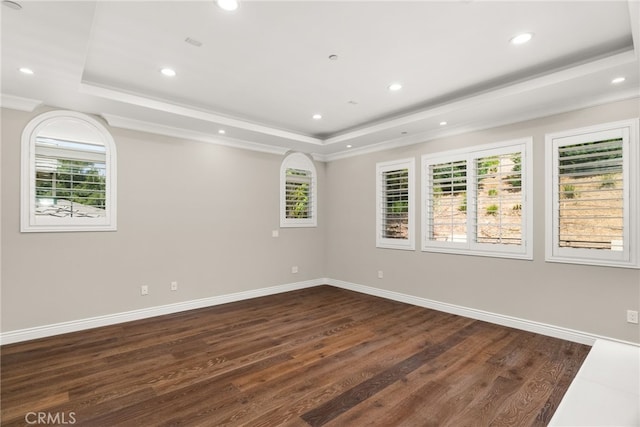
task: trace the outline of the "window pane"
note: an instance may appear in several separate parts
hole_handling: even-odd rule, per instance
[[[106,147],[97,143],[85,143],[49,138],[37,137],[35,147],[35,216],[102,218],[106,217]]]
[[[382,237],[394,239],[408,239],[409,213],[409,173],[408,169],[401,169],[399,170],[387,171],[382,174],[382,194],[383,206]]]
[[[467,186],[467,161],[457,161],[453,162],[430,165],[429,170],[429,193],[430,197],[429,216],[430,227],[429,234],[429,240],[460,242],[466,242],[467,228],[467,200],[466,196]]]
[[[559,161],[558,165],[559,223],[559,246],[563,247],[614,250],[623,250],[623,230],[624,226],[623,159],[622,138],[614,139],[563,146],[558,149]]]
[[[522,160],[521,152],[480,158],[476,159],[477,183],[476,218],[475,236],[478,243],[522,245],[522,178],[521,174]]]
[[[306,219],[311,218],[311,193],[310,191],[312,175],[310,171],[289,168],[286,171],[286,177],[285,216],[289,219]]]

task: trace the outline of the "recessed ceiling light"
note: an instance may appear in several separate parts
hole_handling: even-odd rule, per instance
[[[235,11],[238,7],[238,1],[236,0],[217,0],[217,5],[222,9],[226,11]]]
[[[409,133],[406,131],[402,131],[401,133],[402,135],[406,135]]]
[[[219,128],[218,133],[222,135],[226,134],[226,131],[224,129],[220,129]]]
[[[402,85],[399,83],[393,83],[389,85],[388,88],[391,91],[397,91],[401,89],[402,89]]]
[[[533,35],[533,33],[523,33],[515,36],[510,39],[510,43],[516,45],[520,45],[528,42],[532,39]]]
[[[447,125],[447,121],[442,121],[438,124],[441,126],[443,126]]]
[[[189,37],[188,36],[185,40],[185,42],[192,45],[196,47],[200,47],[202,46],[202,42],[196,39]]]
[[[34,73],[35,72],[31,69],[26,67],[23,67],[19,68],[19,70],[21,73],[29,75],[33,75]]]
[[[170,68],[162,68],[160,71],[162,74],[168,77],[172,77],[176,76],[176,71]]]
[[[627,79],[624,77],[616,77],[618,78],[614,78],[611,82],[613,84],[619,84],[625,81]]]
[[[352,145],[348,144],[350,145],[346,145],[346,148],[352,148]]]
[[[311,117],[315,120],[319,120],[322,119],[322,115],[320,114],[315,114]]]
[[[335,61],[338,60],[338,56],[335,54],[330,55],[329,58],[328,56],[329,60]]]

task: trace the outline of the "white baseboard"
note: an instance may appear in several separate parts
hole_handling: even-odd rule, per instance
[[[538,322],[441,302],[401,293],[329,278],[311,280],[269,287],[166,305],[59,323],[0,333],[0,344],[4,345],[115,324],[185,311],[286,292],[325,284],[344,289],[458,315],[531,332],[592,346],[599,339],[636,346],[640,344]]]
[[[639,346],[639,344],[561,327],[519,318],[498,314],[475,309],[441,302],[373,287],[332,279],[324,279],[325,283],[337,287],[384,298],[466,317],[484,321],[491,323],[514,328],[591,346],[599,339],[635,346]]]
[[[327,283],[322,279],[311,280],[281,285],[200,299],[124,312],[101,316],[53,324],[6,332],[0,334],[0,344],[3,345],[41,338],[126,322],[201,308],[254,298],[321,285]]]

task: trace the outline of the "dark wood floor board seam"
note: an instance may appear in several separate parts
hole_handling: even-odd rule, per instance
[[[25,414],[30,411],[75,414],[78,426],[109,426],[294,426],[317,425],[338,427],[367,425],[400,426],[469,426],[518,423],[524,426],[543,426],[549,421],[589,350],[586,346],[339,288],[321,286],[93,329],[1,347],[0,396],[2,400],[0,423],[4,426],[25,425]]]

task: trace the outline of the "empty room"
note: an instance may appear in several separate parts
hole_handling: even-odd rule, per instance
[[[1,23],[0,277],[1,419],[2,426],[61,425],[106,426],[640,426],[640,1],[268,1],[254,0],[62,1],[2,0]]]

